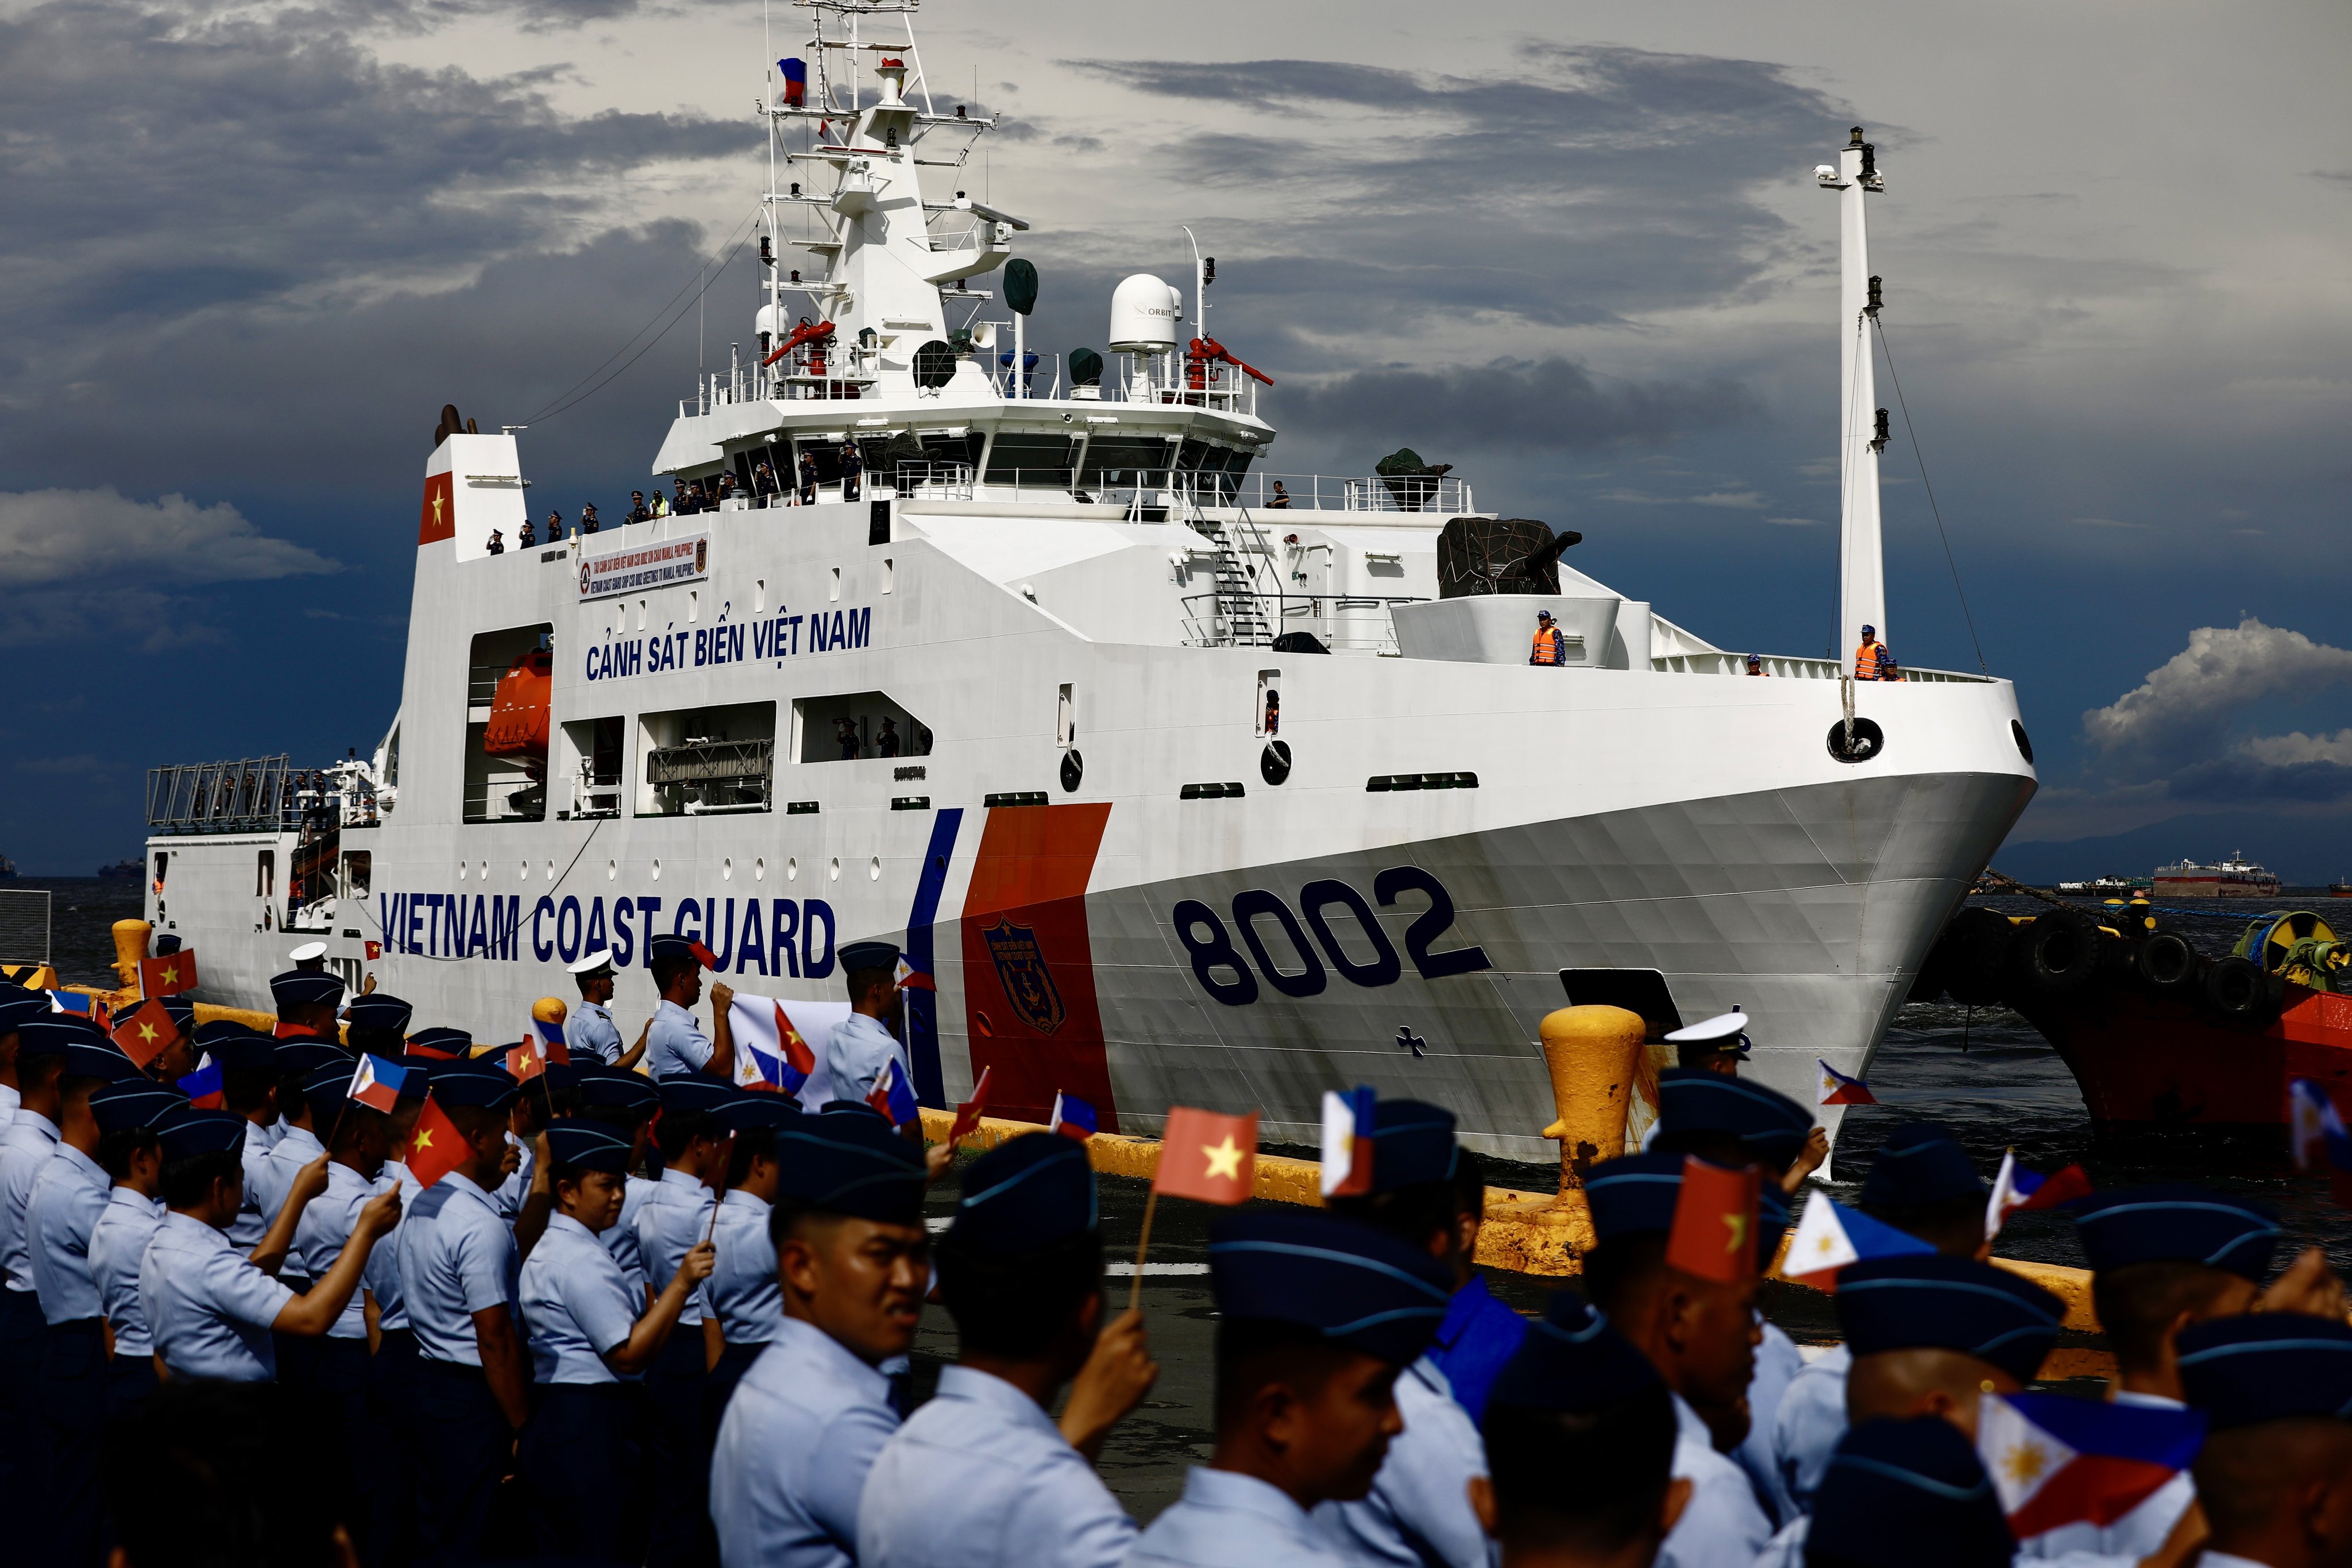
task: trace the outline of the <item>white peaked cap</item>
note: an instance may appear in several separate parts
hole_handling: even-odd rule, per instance
[[[328,949],[325,942],[311,942],[293,950],[289,955],[289,962],[299,963],[323,959],[327,956]]]
[[[613,961],[609,950],[599,948],[583,955],[577,960],[567,965],[567,972],[573,974],[588,973],[602,968],[612,966]]]
[[[1735,1010],[1674,1031],[1664,1037],[1667,1043],[1700,1042],[1735,1037],[1743,1033],[1749,1025],[1749,1017],[1744,1012]]]

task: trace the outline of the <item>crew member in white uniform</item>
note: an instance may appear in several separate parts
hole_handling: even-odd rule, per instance
[[[871,1093],[886,1063],[895,1060],[911,1088],[911,1062],[897,1032],[903,1027],[903,998],[895,975],[900,950],[888,942],[872,941],[846,944],[839,952],[852,1008],[851,1014],[830,1032],[824,1058],[831,1100],[863,1100]]]
[[[704,1073],[732,1085],[733,1050],[729,1008],[733,994],[723,983],[711,986],[713,1018],[710,1033],[706,1037],[689,1010],[702,996],[702,967],[689,939],[674,935],[654,937],[648,944],[653,977],[661,997],[646,1035],[646,1058],[650,1073],[657,1080],[686,1072]]]
[[[609,951],[601,948],[582,956],[567,967],[578,986],[581,1001],[566,1018],[564,1031],[567,1050],[574,1064],[593,1064],[634,1068],[646,1048],[650,1025],[636,1047],[625,1049],[621,1034],[608,1008],[615,992],[616,977]]]

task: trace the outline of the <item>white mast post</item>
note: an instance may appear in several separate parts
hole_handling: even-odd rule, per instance
[[[1875,167],[1874,150],[1857,125],[1833,169],[1824,164],[1815,171],[1821,185],[1839,192],[1841,224],[1841,402],[1840,423],[1841,496],[1839,622],[1837,655],[1843,674],[1852,677],[1862,626],[1873,626],[1881,641],[1893,646],[1886,617],[1880,500],[1874,347],[1868,335],[1876,309],[1869,269],[1864,197],[1885,188]]]

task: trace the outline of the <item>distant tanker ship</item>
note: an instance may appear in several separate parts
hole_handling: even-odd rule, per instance
[[[2280,879],[2262,867],[2243,859],[2242,851],[2233,851],[2231,856],[2214,865],[2199,865],[2187,860],[2156,868],[2152,890],[2156,899],[2184,898],[2273,898],[2281,891]]]

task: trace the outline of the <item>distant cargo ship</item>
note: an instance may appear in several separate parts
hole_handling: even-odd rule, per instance
[[[2127,895],[2133,890],[2133,884],[2130,879],[2109,875],[2082,881],[2061,881],[2056,886],[2056,891],[2063,896],[2116,897]]]
[[[131,858],[102,866],[98,869],[97,876],[100,879],[138,879],[143,876],[143,860],[135,858]]]
[[[2231,856],[2214,865],[2198,865],[2185,859],[2178,864],[2158,868],[2154,874],[2153,891],[2157,898],[2273,898],[2281,890],[2280,879],[2263,867],[2245,860],[2242,851],[2233,851]]]

